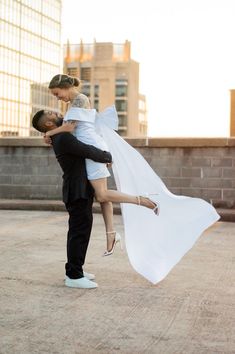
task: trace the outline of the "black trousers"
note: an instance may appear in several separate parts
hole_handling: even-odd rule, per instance
[[[75,201],[71,202],[65,204],[67,210],[69,214],[69,228],[67,236],[67,262],[65,266],[67,276],[72,279],[75,279],[83,277],[83,267],[89,242],[91,231],[93,219],[92,211],[93,197],[88,199],[79,199]]]

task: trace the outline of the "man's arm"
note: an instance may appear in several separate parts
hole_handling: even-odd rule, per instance
[[[112,161],[112,156],[109,152],[103,151],[91,145],[85,144],[75,138],[72,134],[68,133],[61,133],[59,139],[60,137],[59,145],[60,143],[63,147],[62,151],[63,153],[75,155],[81,157],[90,159],[95,161],[96,162],[107,163],[111,163]]]

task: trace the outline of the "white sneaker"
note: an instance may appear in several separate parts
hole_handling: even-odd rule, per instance
[[[65,285],[68,287],[77,288],[81,288],[88,289],[97,288],[98,286],[98,284],[90,280],[85,277],[84,277],[77,279],[71,279],[68,277],[66,277],[65,281]]]
[[[95,279],[95,275],[91,273],[83,272],[84,276],[85,277],[90,280],[94,280]]]
[[[95,280],[95,275],[91,273],[83,272],[84,276],[85,277],[90,280]],[[69,278],[66,274],[65,276],[65,279]]]

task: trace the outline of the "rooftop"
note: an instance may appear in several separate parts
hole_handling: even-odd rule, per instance
[[[1,322],[1,352],[7,354],[58,353],[62,354],[117,353],[160,353],[168,354],[177,353],[232,353],[235,347],[234,326],[234,313],[235,305],[234,290],[235,269],[234,265],[235,233],[235,223],[219,222],[204,233],[194,246],[164,280],[154,286],[134,271],[129,263],[126,252],[117,249],[113,256],[102,258],[105,245],[104,227],[101,215],[94,213],[94,225],[85,270],[95,273],[99,288],[94,290],[71,289],[64,286],[63,280],[64,276],[65,248],[67,225],[67,214],[63,212],[41,211],[19,211],[1,210],[0,219],[1,226],[0,233],[1,256],[0,260]],[[123,235],[122,219],[120,215],[115,215],[116,228]]]

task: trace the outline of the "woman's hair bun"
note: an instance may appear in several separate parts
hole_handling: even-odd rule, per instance
[[[80,80],[79,79],[74,77],[73,79],[74,81],[73,82],[73,86],[74,86],[78,87],[80,84]]]
[[[78,78],[74,77],[64,74],[58,74],[53,77],[49,84],[49,89],[58,88],[68,88],[73,86],[77,87],[80,85],[80,81]]]

